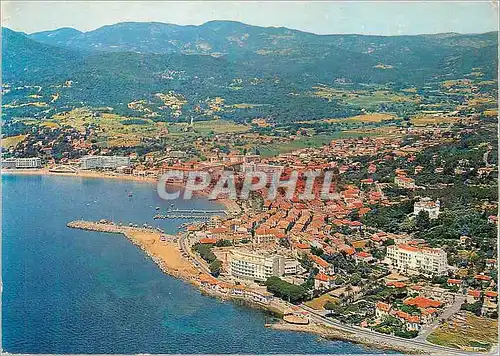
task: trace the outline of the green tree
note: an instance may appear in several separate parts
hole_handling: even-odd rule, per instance
[[[429,217],[429,213],[426,211],[420,211],[416,217],[415,222],[416,226],[420,231],[424,231],[428,230],[431,226],[431,222]]]
[[[216,277],[220,274],[221,266],[222,268],[222,263],[221,261],[216,259],[216,260],[211,263],[210,262],[209,268],[212,275]]]

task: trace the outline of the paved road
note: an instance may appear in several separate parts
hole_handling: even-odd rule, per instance
[[[430,324],[423,327],[419,335],[414,339],[421,341],[426,341],[428,335],[441,324],[440,323],[441,320],[446,320],[455,314],[460,310],[461,306],[465,300],[465,296],[457,295],[453,304],[449,307],[445,309],[443,313]]]
[[[312,319],[318,322],[320,322],[346,332],[355,334],[360,337],[389,345],[399,346],[408,349],[412,349],[428,353],[443,355],[469,355],[472,354],[464,351],[432,344],[414,339],[407,339],[391,335],[382,334],[371,330],[344,324],[325,317],[323,316],[315,310],[303,304],[299,305],[305,310],[310,313]]]
[[[180,250],[188,256],[187,258],[191,261],[196,268],[202,272],[209,274],[211,273],[208,267],[206,266],[204,261],[200,261],[197,256],[193,253],[189,247],[186,242],[187,236],[183,234],[179,236],[179,241],[178,239]]]

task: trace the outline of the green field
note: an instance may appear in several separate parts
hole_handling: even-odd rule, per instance
[[[427,337],[427,341],[436,344],[466,350],[473,350],[470,348],[481,348],[487,350],[494,344],[498,342],[498,321],[496,320],[484,318],[480,318],[468,312],[464,323],[458,322],[445,323],[440,326]]]

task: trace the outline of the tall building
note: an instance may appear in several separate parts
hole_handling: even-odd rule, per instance
[[[119,167],[130,167],[130,158],[125,156],[86,156],[81,159],[81,169],[89,169],[106,168],[115,169]]]
[[[420,248],[403,244],[388,246],[387,249],[386,258],[392,266],[402,272],[422,272],[434,275],[442,275],[447,273],[447,256],[446,252],[438,248]]]
[[[32,157],[28,158],[10,158],[2,160],[2,167],[5,168],[15,168],[19,169],[36,168],[40,168],[41,166],[41,159],[37,157]]]
[[[263,281],[272,276],[282,276],[285,272],[285,261],[284,257],[276,255],[270,255],[266,256],[258,253],[256,253],[237,249],[239,250],[231,250],[229,257],[229,272],[233,277]]]

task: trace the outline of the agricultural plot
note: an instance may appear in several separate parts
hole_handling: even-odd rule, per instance
[[[498,339],[498,321],[493,319],[480,318],[468,312],[467,315],[462,317],[458,315],[454,317],[451,321],[446,322],[440,326],[427,337],[427,341],[435,344],[471,351],[485,351],[489,350],[491,346],[497,343]]]

